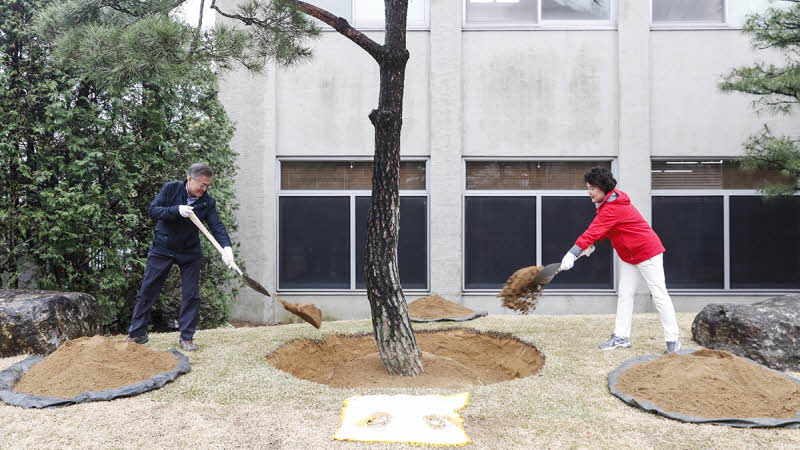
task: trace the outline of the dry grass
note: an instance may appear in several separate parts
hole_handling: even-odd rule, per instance
[[[320,337],[330,333],[370,331],[369,321],[326,322],[321,331],[305,325],[199,331],[196,338],[202,349],[191,355],[193,371],[160,390],[127,399],[46,410],[30,410],[0,405],[0,447],[80,447],[84,448],[135,447],[202,447],[364,448],[363,444],[332,441],[343,400],[350,395],[372,392],[411,392],[397,389],[378,391],[336,389],[294,378],[267,365],[263,356],[288,340],[304,337]],[[636,315],[632,348],[600,353],[595,347],[607,337],[613,324],[612,316],[491,316],[466,323],[476,329],[509,332],[535,344],[548,358],[540,375],[473,389],[470,405],[463,412],[466,428],[475,448],[631,447],[730,448],[800,447],[800,431],[783,429],[737,429],[719,426],[686,424],[636,410],[608,394],[606,374],[630,357],[663,352],[660,322],[655,314]],[[176,345],[177,334],[151,335],[151,348],[164,349]],[[688,337],[693,314],[678,314],[683,336]],[[455,324],[414,324],[419,329],[451,327]],[[0,368],[8,367],[22,357],[0,359]],[[416,390],[420,393],[445,392],[432,390]]]

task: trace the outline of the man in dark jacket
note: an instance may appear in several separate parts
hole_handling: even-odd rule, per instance
[[[195,163],[188,169],[187,180],[166,183],[151,204],[149,210],[150,217],[158,220],[148,255],[142,284],[138,292],[130,326],[127,341],[143,344],[149,340],[147,332],[151,309],[156,302],[173,263],[180,267],[182,283],[182,303],[178,320],[180,335],[179,345],[183,350],[192,351],[198,349],[193,341],[200,305],[199,280],[201,256],[199,229],[187,218],[194,213],[200,220],[205,221],[216,239],[223,248],[223,262],[231,268],[234,260],[230,240],[224,225],[220,222],[216,208],[216,200],[206,193],[212,183],[213,171],[207,164]]]

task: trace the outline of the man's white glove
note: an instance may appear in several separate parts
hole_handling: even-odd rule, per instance
[[[591,245],[584,250],[583,250],[581,254],[587,257],[588,257],[595,251],[595,247],[594,244],[591,244]]]
[[[577,257],[575,256],[570,252],[567,252],[562,259],[561,265],[560,267],[560,271],[564,271],[569,270],[572,268]]]
[[[181,216],[185,218],[190,216],[189,215],[193,212],[193,207],[188,205],[179,205],[179,212]]]
[[[235,264],[234,261],[234,257],[232,248],[229,246],[227,246],[222,249],[222,259],[225,264],[230,268],[233,268]]]

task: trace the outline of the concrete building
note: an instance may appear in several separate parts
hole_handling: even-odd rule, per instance
[[[664,240],[667,280],[677,311],[696,311],[709,302],[750,302],[780,293],[800,291],[800,197],[768,204],[755,196],[753,177],[738,174],[728,160],[742,154],[742,143],[766,124],[775,132],[799,134],[797,120],[755,114],[749,96],[721,94],[716,85],[730,68],[777,55],[751,49],[749,38],[740,32],[746,14],[767,8],[769,0],[606,0],[589,9],[591,0],[412,0],[409,12],[408,62],[404,108],[400,267],[407,300],[433,292],[474,309],[503,313],[495,293],[514,268],[558,261],[591,220],[594,212],[580,177],[586,168],[600,164],[611,166],[620,185]],[[329,319],[368,318],[369,310],[360,269],[374,131],[366,115],[377,105],[378,69],[368,54],[334,31],[326,30],[316,44],[313,62],[256,76],[243,71],[229,74],[222,85],[223,102],[238,127],[233,145],[240,154],[238,189],[241,252],[250,273],[290,301],[314,301]],[[548,288],[538,313],[613,313],[615,309],[615,259],[607,240],[589,260],[581,260]],[[343,16],[376,41],[382,42],[382,2],[375,0],[321,0],[314,2]],[[264,297],[243,289],[232,313],[236,319],[264,322],[287,321],[287,314]],[[637,299],[637,311],[653,310],[643,281]],[[230,8],[234,0],[219,3]]]

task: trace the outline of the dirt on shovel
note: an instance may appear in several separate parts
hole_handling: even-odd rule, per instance
[[[496,296],[502,299],[502,305],[506,308],[525,314],[533,312],[538,304],[542,294],[543,286],[533,283],[533,279],[543,268],[543,266],[529,266],[516,271],[508,278],[500,293]]]

